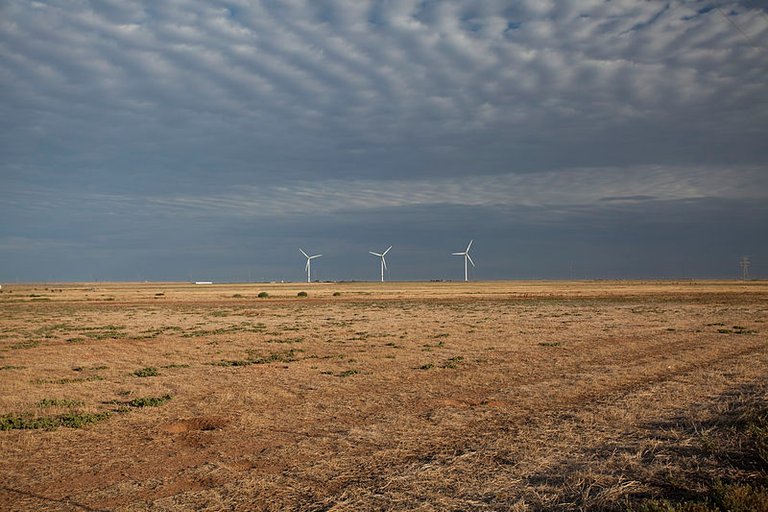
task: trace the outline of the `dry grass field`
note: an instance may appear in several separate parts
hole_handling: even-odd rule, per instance
[[[347,510],[768,510],[768,282],[495,282],[491,283],[352,283],[196,285],[175,283],[32,285],[3,285],[0,302],[0,509],[12,511]]]

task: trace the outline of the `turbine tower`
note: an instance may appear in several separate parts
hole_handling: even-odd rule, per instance
[[[383,253],[378,253],[371,251],[369,251],[369,253],[375,256],[377,256],[381,258],[381,282],[384,282],[384,272],[387,267],[385,259],[385,256],[389,251],[392,247],[391,245],[390,247],[386,249]]]
[[[322,254],[318,254],[316,255],[310,256],[300,248],[299,250],[307,259],[305,269],[307,273],[307,282],[310,283],[311,281],[311,260],[322,256]]]
[[[471,263],[474,268],[475,265],[469,254],[470,248],[474,240],[471,240],[468,245],[464,252],[460,252],[452,253],[452,255],[464,256],[464,282],[468,281],[468,269],[467,262]]]

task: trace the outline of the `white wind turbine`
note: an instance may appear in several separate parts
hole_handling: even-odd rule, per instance
[[[452,253],[452,255],[464,256],[464,282],[468,281],[468,271],[467,260],[471,263],[474,268],[475,265],[469,254],[469,251],[473,241],[472,239],[464,252],[460,252]]]
[[[389,252],[389,250],[393,247],[391,246],[382,253],[378,253],[371,251],[368,252],[371,254],[377,256],[381,258],[381,282],[384,282],[384,272],[387,267],[385,259],[385,255]]]
[[[305,269],[307,273],[307,282],[310,283],[311,281],[311,260],[322,256],[322,254],[318,254],[316,255],[310,256],[300,248],[299,250],[307,259]]]

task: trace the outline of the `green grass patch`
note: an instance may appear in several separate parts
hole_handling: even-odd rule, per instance
[[[541,342],[537,345],[544,347],[558,347],[562,346],[562,342]]]
[[[358,370],[354,369],[350,369],[348,370],[342,371],[335,375],[338,377],[343,378],[358,374],[359,372]]]
[[[158,371],[156,367],[144,367],[146,368],[139,369],[133,372],[132,374],[137,377],[150,377],[159,375]]]
[[[273,338],[265,341],[267,343],[285,344],[300,343],[304,341],[304,337],[291,337],[287,338]]]
[[[457,356],[450,358],[444,363],[440,366],[441,368],[446,369],[454,369],[458,367],[458,365],[464,361],[464,357],[462,356]]]
[[[283,363],[293,362],[298,360],[296,356],[297,352],[301,352],[301,350],[293,349],[285,351],[272,352],[266,355],[262,355],[249,351],[249,358],[238,360],[222,360],[218,362],[211,363],[218,366],[231,367],[247,366],[256,364]]]
[[[126,406],[137,408],[152,407],[156,407],[161,405],[171,400],[172,396],[170,394],[166,394],[158,397],[142,397],[131,400],[125,403]]]
[[[15,349],[28,349],[36,347],[40,345],[40,341],[32,340],[28,341],[25,341],[17,343],[10,345],[10,347],[8,348]]]
[[[84,402],[80,400],[58,399],[51,399],[45,398],[36,403],[36,406],[40,408],[57,407],[78,407],[84,405]]]
[[[93,375],[93,376],[74,378],[48,379],[37,379],[31,382],[35,384],[71,384],[78,383],[99,381],[103,381],[105,379],[102,377],[97,375]]]
[[[71,412],[66,414],[56,416],[40,417],[8,416],[4,416],[0,417],[0,430],[4,431],[9,430],[28,430],[39,429],[52,430],[60,427],[79,428],[105,420],[110,416],[110,412],[94,413]]]

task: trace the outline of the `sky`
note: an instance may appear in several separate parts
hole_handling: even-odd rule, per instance
[[[452,255],[473,240],[470,279],[739,278],[739,258],[751,257],[750,276],[768,278],[768,1],[508,0],[234,0],[228,1],[0,0],[0,282],[128,280],[298,281],[306,278],[300,249],[324,256],[312,262],[313,280],[377,280],[379,259],[367,253],[393,247],[387,257],[389,280],[463,279],[463,258]]]

